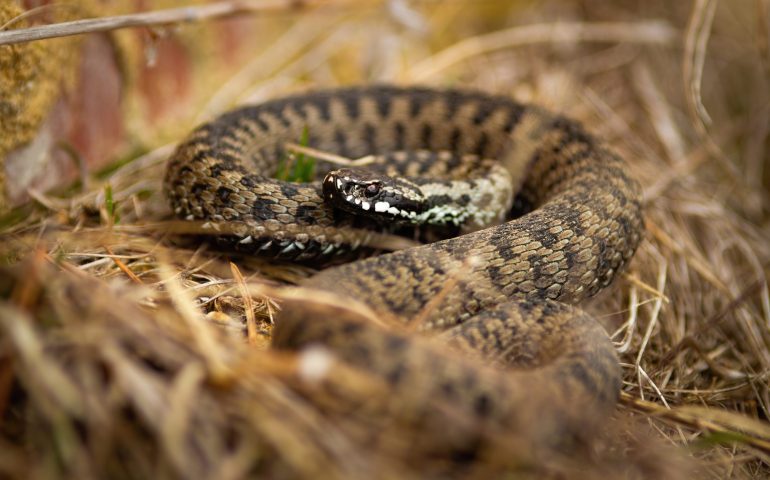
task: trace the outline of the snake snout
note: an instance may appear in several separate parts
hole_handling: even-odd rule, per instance
[[[323,182],[323,194],[325,201],[334,207],[356,215],[367,217],[382,221],[390,221],[408,222],[425,209],[425,198],[419,190],[410,183],[379,173],[363,170],[338,169],[328,173]]]

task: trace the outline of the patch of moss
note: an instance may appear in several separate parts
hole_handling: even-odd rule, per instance
[[[63,84],[71,82],[75,68],[77,52],[76,47],[77,39],[73,37],[0,46],[0,161],[3,161],[8,153],[30,141],[34,137],[58,96]],[[17,2],[0,3],[0,26],[25,12]],[[4,167],[0,173],[0,211],[6,210]],[[16,29],[28,27],[29,23],[25,18],[10,24],[7,29]]]

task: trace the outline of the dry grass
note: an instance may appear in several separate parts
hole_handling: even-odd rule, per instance
[[[199,120],[238,102],[256,100],[316,85],[392,81],[471,86],[545,104],[579,118],[624,154],[644,186],[648,235],[626,274],[587,306],[614,336],[626,374],[621,406],[609,429],[580,458],[546,459],[509,454],[479,459],[459,476],[507,472],[519,477],[570,473],[569,477],[675,478],[685,468],[697,468],[705,478],[766,478],[770,473],[770,306],[767,277],[770,266],[770,217],[768,213],[769,54],[767,2],[643,2],[551,1],[510,5],[506,2],[457,2],[393,3],[389,19],[378,6],[303,17],[203,104]],[[403,437],[382,450],[366,448],[366,419],[345,406],[383,392],[354,369],[336,366],[316,351],[291,355],[266,349],[277,304],[261,294],[265,285],[295,282],[313,272],[307,268],[242,258],[235,261],[199,246],[172,241],[168,232],[174,231],[159,185],[168,144],[130,162],[84,191],[57,197],[35,192],[35,200],[2,222],[0,251],[5,262],[0,282],[0,475],[19,478],[194,477],[238,478],[259,473],[275,477],[418,477],[442,471],[440,465],[408,463],[395,453],[409,449]]]

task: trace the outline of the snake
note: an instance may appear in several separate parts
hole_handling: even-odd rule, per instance
[[[219,242],[240,252],[287,260],[334,260],[366,247],[369,228],[388,229],[423,222],[455,227],[458,236],[328,267],[302,282],[302,287],[343,299],[339,305],[288,300],[276,320],[274,348],[298,351],[318,347],[386,386],[388,394],[358,405],[389,415],[380,428],[399,422],[411,426],[417,450],[454,459],[474,457],[493,443],[488,439],[507,432],[533,436],[531,446],[562,446],[573,443],[610,414],[620,394],[621,376],[617,353],[601,324],[576,305],[607,287],[629,262],[644,235],[641,189],[623,158],[573,120],[537,105],[474,90],[379,85],[313,91],[236,108],[193,130],[168,160],[164,184],[172,209],[179,218],[202,222]],[[305,135],[308,146],[352,159],[371,157],[373,163],[364,167],[332,165],[320,158],[314,168],[327,176],[306,184],[273,179],[273,174],[291,153],[287,146]],[[343,307],[347,302],[363,306],[372,318],[404,321],[412,328],[387,328]]]

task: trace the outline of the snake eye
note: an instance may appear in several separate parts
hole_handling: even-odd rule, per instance
[[[376,183],[372,183],[367,186],[364,192],[364,193],[367,198],[371,198],[378,194],[380,190],[380,185]]]

